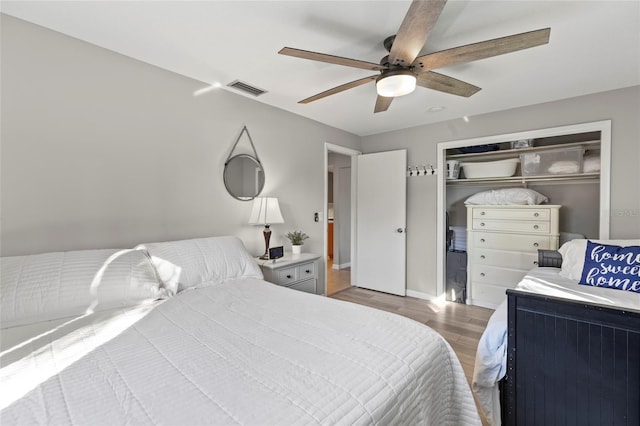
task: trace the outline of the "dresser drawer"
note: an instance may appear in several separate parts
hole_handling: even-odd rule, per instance
[[[275,271],[274,278],[276,284],[287,286],[293,283],[298,280],[297,276],[297,272],[298,268],[296,267],[291,267],[289,268],[285,268]]]
[[[550,226],[549,222],[539,221],[515,221],[488,219],[473,219],[473,229],[476,230],[502,231],[524,233],[533,233],[548,234],[550,231]]]
[[[470,240],[472,241],[474,250],[483,248],[522,251],[537,252],[538,249],[555,249],[558,247],[551,247],[552,237],[541,235],[523,235],[502,233],[482,232],[470,232]],[[554,238],[557,242],[557,237]]]
[[[486,249],[479,248],[471,252],[470,260],[473,264],[481,266],[508,266],[511,268],[516,269],[529,270],[537,266],[538,261],[538,257],[537,253],[531,252],[510,251]]]
[[[488,284],[481,284],[479,283],[474,285],[469,296],[469,303],[476,305],[494,309],[506,299],[506,288],[501,286],[496,286]]]
[[[309,278],[316,278],[315,263],[316,262],[310,262],[312,263],[303,264],[298,266],[297,269],[297,277],[299,280],[303,280]]]
[[[542,208],[529,209],[517,208],[472,208],[473,212],[472,215],[473,219],[489,219],[512,220],[538,220],[547,221],[551,218],[550,209]]]
[[[517,283],[520,282],[528,270],[522,270],[484,265],[472,264],[471,279],[474,285],[477,283],[485,283],[503,287],[506,288],[514,288]]]

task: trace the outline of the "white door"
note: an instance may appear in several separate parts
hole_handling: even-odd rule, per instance
[[[404,296],[406,291],[406,164],[406,150],[392,151],[355,156],[356,174],[356,256],[352,280],[352,284],[360,287]]]

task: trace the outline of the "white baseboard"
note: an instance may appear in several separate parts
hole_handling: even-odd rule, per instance
[[[412,297],[421,299],[426,300],[432,300],[436,301],[436,300],[440,301],[440,297],[429,294],[416,291],[407,289],[406,291],[406,295]]]
[[[499,305],[471,299],[467,299],[466,304],[469,305],[473,305],[482,307],[495,310]]]
[[[332,269],[337,269],[335,270],[350,268],[350,262],[349,262],[342,264],[338,265],[334,263],[332,266]]]

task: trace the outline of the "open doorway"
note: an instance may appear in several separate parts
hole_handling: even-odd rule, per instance
[[[325,288],[325,295],[334,294],[351,286],[351,269],[355,251],[354,238],[354,223],[355,211],[354,207],[355,191],[352,163],[352,157],[360,154],[360,152],[331,144],[325,144],[325,236],[324,253],[327,266]]]

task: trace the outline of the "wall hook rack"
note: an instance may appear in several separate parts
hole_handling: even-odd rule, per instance
[[[438,170],[434,168],[433,165],[429,164],[430,165],[408,166],[407,171],[407,177],[431,176],[436,175]]]

